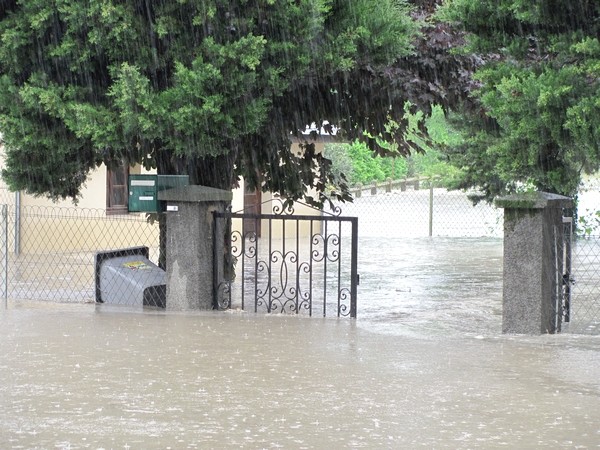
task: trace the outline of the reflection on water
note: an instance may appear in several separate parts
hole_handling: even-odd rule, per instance
[[[496,333],[473,335],[450,333],[399,334],[372,332],[353,320],[239,313],[178,314],[155,311],[139,312],[89,305],[10,306],[0,312],[0,326],[4,333],[0,342],[0,441],[2,448],[125,448],[129,449],[168,448],[430,448],[590,448],[600,443],[600,341],[597,337],[565,335],[533,337],[502,336]],[[400,307],[388,314],[402,320],[409,311]]]

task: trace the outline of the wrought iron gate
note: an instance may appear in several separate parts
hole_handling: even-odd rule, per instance
[[[358,276],[357,271],[357,233],[358,219],[354,217],[344,217],[311,208],[303,215],[296,214],[293,208],[284,208],[282,202],[277,198],[270,214],[214,212],[214,295],[215,307],[219,309],[236,308],[258,312],[287,312],[312,315],[331,315],[356,317]]]

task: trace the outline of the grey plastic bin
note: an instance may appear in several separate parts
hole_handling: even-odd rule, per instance
[[[166,272],[149,260],[149,249],[144,246],[96,253],[95,261],[96,297],[96,303],[117,304],[131,306],[149,306],[166,308]]]

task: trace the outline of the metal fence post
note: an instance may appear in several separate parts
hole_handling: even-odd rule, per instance
[[[14,232],[14,254],[19,257],[20,254],[20,247],[21,225],[21,192],[17,191],[15,194],[15,209]],[[8,243],[8,237],[7,240]]]
[[[358,264],[358,218],[354,216],[351,220],[351,237],[352,241],[351,246],[351,293],[350,318],[357,318],[357,287],[359,283]]]
[[[3,231],[2,248],[4,257],[3,266],[3,290],[4,308],[7,309],[8,289],[8,223],[8,205],[3,203],[2,208]]]
[[[433,179],[430,179],[429,201],[429,237],[432,237],[433,225],[433,200],[434,188]]]
[[[572,211],[566,209],[563,213],[564,215],[567,210],[567,216],[563,215],[563,277],[562,281],[563,291],[564,322],[569,323],[570,321],[571,291],[571,286],[574,281],[571,277],[572,273],[572,244],[573,222]]]

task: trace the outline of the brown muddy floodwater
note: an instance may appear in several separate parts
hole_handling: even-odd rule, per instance
[[[0,449],[140,449],[287,448],[294,449],[383,448],[387,449],[600,448],[600,337],[564,335],[532,337],[492,334],[398,334],[375,332],[353,320],[309,318],[236,312],[184,314],[79,305],[11,304],[0,312]]]

